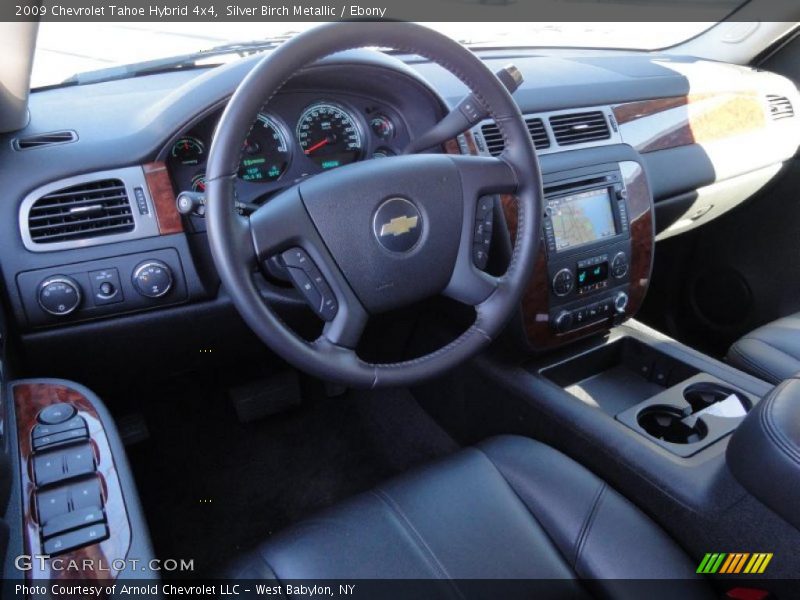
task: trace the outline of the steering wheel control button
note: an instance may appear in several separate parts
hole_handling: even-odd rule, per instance
[[[171,269],[164,262],[156,260],[149,260],[138,265],[133,271],[132,280],[137,292],[146,297],[156,299],[164,296],[172,289],[173,279]]]
[[[473,263],[481,270],[485,269],[488,263],[490,250],[492,239],[494,216],[494,197],[484,197],[479,199],[476,209],[475,222],[475,227],[473,241]]]
[[[399,253],[405,253],[414,248],[421,237],[423,229],[423,220],[421,212],[408,200],[398,197],[386,200],[378,207],[373,218],[373,231],[376,239],[381,246],[390,252]]]
[[[300,248],[293,248],[283,253],[281,257],[286,268],[287,273],[294,286],[300,291],[313,311],[321,318],[326,321],[333,320],[338,310],[338,303],[329,285],[319,270],[305,251]]]
[[[317,312],[321,304],[321,295],[306,273],[298,268],[290,267],[288,271],[290,278],[297,289],[301,292],[310,306]]]
[[[57,404],[52,404],[41,410],[38,415],[38,421],[43,424],[50,425],[62,424],[76,415],[76,410],[72,405],[64,403],[55,403]]]
[[[571,270],[567,268],[565,268],[558,271],[554,277],[552,283],[553,291],[557,297],[565,296],[571,292],[574,286],[574,276]]]
[[[82,297],[80,285],[73,279],[67,276],[57,275],[42,282],[39,289],[38,300],[40,307],[46,312],[55,316],[65,316],[75,311],[80,305]]]
[[[623,252],[619,252],[613,257],[611,265],[611,272],[614,277],[619,279],[624,277],[628,272],[628,260],[626,254]]]
[[[121,290],[121,286],[119,276],[117,269],[112,268],[95,271],[89,273],[89,278],[92,289],[94,303],[98,306],[120,302],[124,300]]]

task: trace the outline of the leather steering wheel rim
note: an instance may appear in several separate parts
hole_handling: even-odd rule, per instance
[[[412,385],[439,375],[471,357],[495,339],[517,308],[531,273],[539,247],[543,195],[538,159],[523,116],[508,91],[476,55],[448,37],[413,23],[341,22],[322,25],[290,39],[260,61],[237,88],[219,122],[209,154],[207,173],[207,231],[212,254],[220,278],[242,317],[266,345],[296,367],[322,379],[361,388]],[[241,149],[258,113],[299,70],[332,53],[364,47],[386,47],[423,56],[450,71],[467,86],[496,122],[505,141],[505,151],[497,158],[425,154],[358,163],[322,173],[277,195],[247,219],[233,210]],[[396,196],[409,197],[419,205],[420,219],[425,225],[421,251],[436,238],[453,256],[452,270],[443,286],[441,273],[426,278],[429,288],[476,307],[476,320],[470,328],[450,344],[413,360],[390,364],[367,364],[353,350],[370,310],[367,296],[374,296],[376,291],[353,277],[352,257],[331,255],[340,241],[337,232],[327,232],[322,196],[333,193],[371,206],[386,198],[388,188],[372,173],[398,181]],[[253,278],[261,260],[296,246],[304,249],[328,280],[338,302],[338,311],[317,341],[307,342],[288,328],[260,296]],[[506,274],[491,278],[472,264],[472,251],[475,211],[479,198],[492,194],[514,194],[517,198],[518,220],[513,252]],[[439,193],[451,201],[460,194],[462,204],[446,218],[437,215],[447,201],[435,202],[421,184],[427,175],[431,184],[447,182]],[[376,249],[376,260],[393,261],[386,266],[403,270],[403,260],[419,261],[421,256],[384,256]],[[362,280],[371,276],[366,272],[357,274]],[[375,198],[362,190],[375,189]],[[441,236],[439,230],[448,230],[451,235]]]

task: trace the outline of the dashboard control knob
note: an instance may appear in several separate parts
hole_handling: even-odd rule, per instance
[[[47,279],[41,283],[39,287],[38,300],[39,304],[44,311],[55,316],[65,316],[75,311],[79,306],[82,299],[82,295],[80,285],[73,279],[67,276],[57,275]]]
[[[628,306],[629,298],[628,294],[624,292],[619,292],[614,298],[614,305],[615,311],[619,314],[623,314]]]
[[[172,287],[173,281],[171,269],[164,262],[156,260],[148,260],[138,265],[133,271],[132,280],[135,288],[141,295],[150,298],[158,298],[167,294]]]
[[[556,296],[565,296],[572,291],[574,284],[574,276],[571,270],[567,268],[563,268],[556,273],[552,282],[552,287]]]
[[[611,264],[611,273],[616,278],[623,278],[627,274],[629,269],[627,255],[623,252],[619,252],[613,257]]]
[[[559,333],[565,333],[571,329],[573,320],[572,315],[569,311],[562,311],[553,319],[552,324],[554,330]]]

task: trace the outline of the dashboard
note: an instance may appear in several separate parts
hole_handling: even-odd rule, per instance
[[[203,217],[179,215],[175,196],[184,191],[203,192],[206,163],[217,123],[230,97],[258,60],[257,55],[212,69],[189,70],[37,92],[30,97],[31,122],[23,131],[0,136],[0,267],[11,319],[32,359],[54,364],[53,341],[59,341],[58,362],[73,373],[87,347],[102,336],[109,364],[141,360],[129,342],[157,329],[172,331],[175,345],[184,333],[194,353],[223,339],[234,313],[210,258]],[[647,293],[655,236],[675,235],[719,217],[763,187],[795,153],[800,142],[799,96],[793,82],[771,73],[684,57],[613,51],[484,51],[480,56],[492,71],[514,62],[526,80],[515,94],[539,153],[551,210],[580,210],[589,217],[589,228],[580,232],[556,213],[554,249],[544,248],[523,307],[527,336],[553,346],[586,334],[580,324],[588,295],[591,311],[604,311],[623,288],[630,297],[623,314],[633,315]],[[237,181],[237,200],[254,207],[299,180],[358,161],[388,160],[433,127],[468,91],[460,81],[436,65],[417,57],[355,50],[330,57],[300,72],[263,108],[244,143]],[[502,151],[495,124],[486,119],[446,145],[442,151],[489,156]],[[258,282],[265,299],[308,316],[302,296],[285,283],[268,279]],[[515,234],[513,199],[499,199],[511,235]],[[565,313],[570,324],[555,332],[551,323]],[[579,286],[582,276],[592,279],[590,291]],[[629,194],[621,205],[615,194]],[[614,263],[620,252],[628,263]]]

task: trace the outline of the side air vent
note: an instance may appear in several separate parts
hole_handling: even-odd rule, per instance
[[[554,116],[550,118],[550,124],[558,145],[565,146],[608,139],[612,136],[605,116],[602,111],[590,111],[592,112],[571,113]]]
[[[487,150],[491,155],[496,156],[502,153],[504,146],[504,142],[496,123],[488,123],[482,126],[481,131],[485,141]],[[546,149],[550,147],[550,140],[543,123],[539,118],[530,117],[526,119],[527,127],[536,148],[538,150]]]
[[[775,121],[794,117],[794,110],[790,100],[784,96],[774,95],[767,95],[767,99],[770,117]]]
[[[53,145],[69,143],[77,141],[78,137],[75,131],[68,130],[60,131],[41,134],[15,139],[12,144],[15,150],[25,150]]]
[[[91,238],[131,232],[135,227],[135,223],[126,189],[122,179],[104,179],[79,184],[46,194],[34,202],[28,213],[28,228],[31,239],[34,243],[43,244]]]

